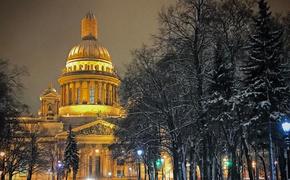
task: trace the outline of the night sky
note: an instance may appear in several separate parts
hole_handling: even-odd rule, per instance
[[[121,75],[124,71],[126,66],[132,58],[130,53],[133,49],[141,47],[143,43],[147,44],[151,42],[151,34],[157,33],[158,25],[158,12],[164,7],[175,2],[175,0],[0,0],[0,58],[9,59],[14,64],[21,66],[26,66],[30,74],[22,80],[25,85],[23,101],[31,107],[31,112],[36,113],[39,106],[39,96],[49,83],[53,83],[56,88],[58,88],[57,80],[61,73],[61,69],[64,68],[67,54],[72,46],[80,42],[80,20],[88,11],[92,11],[96,15],[99,27],[99,41],[103,46],[108,48],[116,68]],[[290,0],[270,0],[271,9],[276,12],[282,12],[290,11]]]

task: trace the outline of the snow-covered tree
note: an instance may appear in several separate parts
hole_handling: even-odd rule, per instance
[[[249,133],[260,132],[259,122],[263,118],[256,114],[259,105],[268,105],[267,100],[255,102],[257,97],[262,97],[266,93],[254,94],[259,89],[251,82],[252,78],[248,72],[251,68],[256,68],[255,63],[249,63],[255,60],[258,47],[252,44],[257,36],[253,34],[251,44],[249,60],[245,49],[250,31],[252,16],[253,0],[227,0],[220,2],[209,0],[180,0],[177,4],[160,13],[160,33],[154,37],[156,41],[152,48],[144,48],[137,50],[134,54],[134,60],[129,66],[121,87],[121,94],[127,107],[127,117],[120,125],[117,135],[132,152],[141,146],[155,153],[166,150],[173,158],[174,180],[183,180],[187,178],[187,167],[189,171],[189,180],[196,180],[197,165],[200,169],[201,179],[223,179],[223,167],[222,160],[226,155],[233,165],[228,167],[229,179],[240,179],[242,175],[239,168],[246,162],[251,179],[253,179],[253,172],[251,155],[259,150],[256,142],[250,140]],[[279,96],[279,92],[287,92],[287,86],[283,90],[283,75],[276,71],[275,64],[281,71],[279,57],[279,32],[271,31],[269,40],[272,44],[273,55],[272,59],[278,63],[263,65],[262,69],[273,68],[269,76],[272,84],[276,76],[280,80],[271,85],[275,92],[274,105],[280,107],[269,111],[268,117],[286,112],[287,96]],[[155,157],[147,155],[146,162],[154,161]],[[239,81],[244,77],[246,77],[242,83]],[[240,67],[243,62],[242,73]],[[190,163],[190,167],[184,165]],[[262,164],[266,167],[264,160]],[[248,128],[250,124],[252,128]]]
[[[66,171],[66,180],[68,176],[72,169],[73,173],[73,178],[74,180],[76,179],[76,175],[78,171],[79,167],[79,156],[77,144],[74,132],[72,130],[71,126],[69,126],[65,149],[64,154],[64,168]]]
[[[249,136],[248,140],[255,146],[259,148],[263,148],[267,147],[269,143],[268,138],[270,134],[271,137],[272,128],[279,119],[282,114],[289,112],[289,98],[290,92],[283,76],[285,70],[282,61],[282,31],[278,29],[273,29],[271,25],[271,14],[266,0],[258,0],[259,9],[258,14],[255,19],[254,29],[249,41],[249,58],[244,63],[241,69],[245,77],[243,81],[245,88],[243,95],[247,100],[247,105],[250,109],[247,118],[249,118],[249,123],[250,127],[248,129]],[[272,152],[271,147],[269,154],[271,159]],[[270,163],[274,161],[270,159]]]
[[[249,57],[245,62],[241,69],[245,76],[243,83],[246,88],[244,92],[249,97],[253,112],[251,115],[251,123],[255,124],[261,127],[262,123],[267,123],[269,119],[276,121],[280,114],[288,112],[289,108],[289,89],[285,82],[284,78],[282,75],[284,70],[281,62],[282,44],[281,37],[283,33],[279,30],[271,30],[271,13],[269,12],[269,8],[265,0],[259,0],[259,13],[255,21],[255,32],[251,35],[249,45]]]

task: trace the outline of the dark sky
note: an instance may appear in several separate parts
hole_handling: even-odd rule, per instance
[[[157,32],[157,22],[158,12],[169,4],[174,3],[176,0],[0,0],[0,58],[10,59],[13,64],[24,65],[28,68],[30,76],[24,78],[23,81],[25,85],[24,96],[24,102],[30,106],[33,113],[37,112],[39,104],[39,96],[51,81],[58,89],[57,80],[65,64],[65,60],[68,52],[72,46],[80,41],[80,19],[90,10],[96,15],[99,26],[99,39],[102,45],[108,48],[116,68],[120,73],[124,72],[126,65],[131,59],[131,50],[141,47],[142,43],[150,43],[150,35]],[[277,12],[290,10],[290,0],[271,0],[270,4],[273,10]]]

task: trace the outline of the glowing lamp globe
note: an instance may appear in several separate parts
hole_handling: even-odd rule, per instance
[[[0,152],[0,156],[3,157],[5,156],[5,152]]]
[[[282,124],[282,128],[285,133],[288,134],[289,134],[290,130],[290,122],[283,122]]]
[[[58,168],[62,168],[63,166],[62,162],[58,161],[57,166]]]
[[[137,154],[138,156],[142,156],[143,154],[143,150],[139,150],[141,149],[137,150]]]

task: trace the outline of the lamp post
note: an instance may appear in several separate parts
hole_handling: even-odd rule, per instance
[[[286,168],[287,180],[289,180],[290,178],[290,163],[289,158],[290,142],[289,134],[290,132],[290,122],[288,118],[286,116],[283,120],[282,124],[282,128],[286,136],[285,137],[285,141],[287,148],[285,154],[286,164]]]
[[[138,180],[141,180],[141,160],[143,153],[144,153],[142,149],[138,149],[137,151],[138,159]]]
[[[1,180],[5,180],[5,152],[1,151],[0,154],[2,163],[1,167],[2,166]]]
[[[60,180],[62,175],[63,165],[64,164],[60,161],[58,161],[57,164],[57,180]]]

